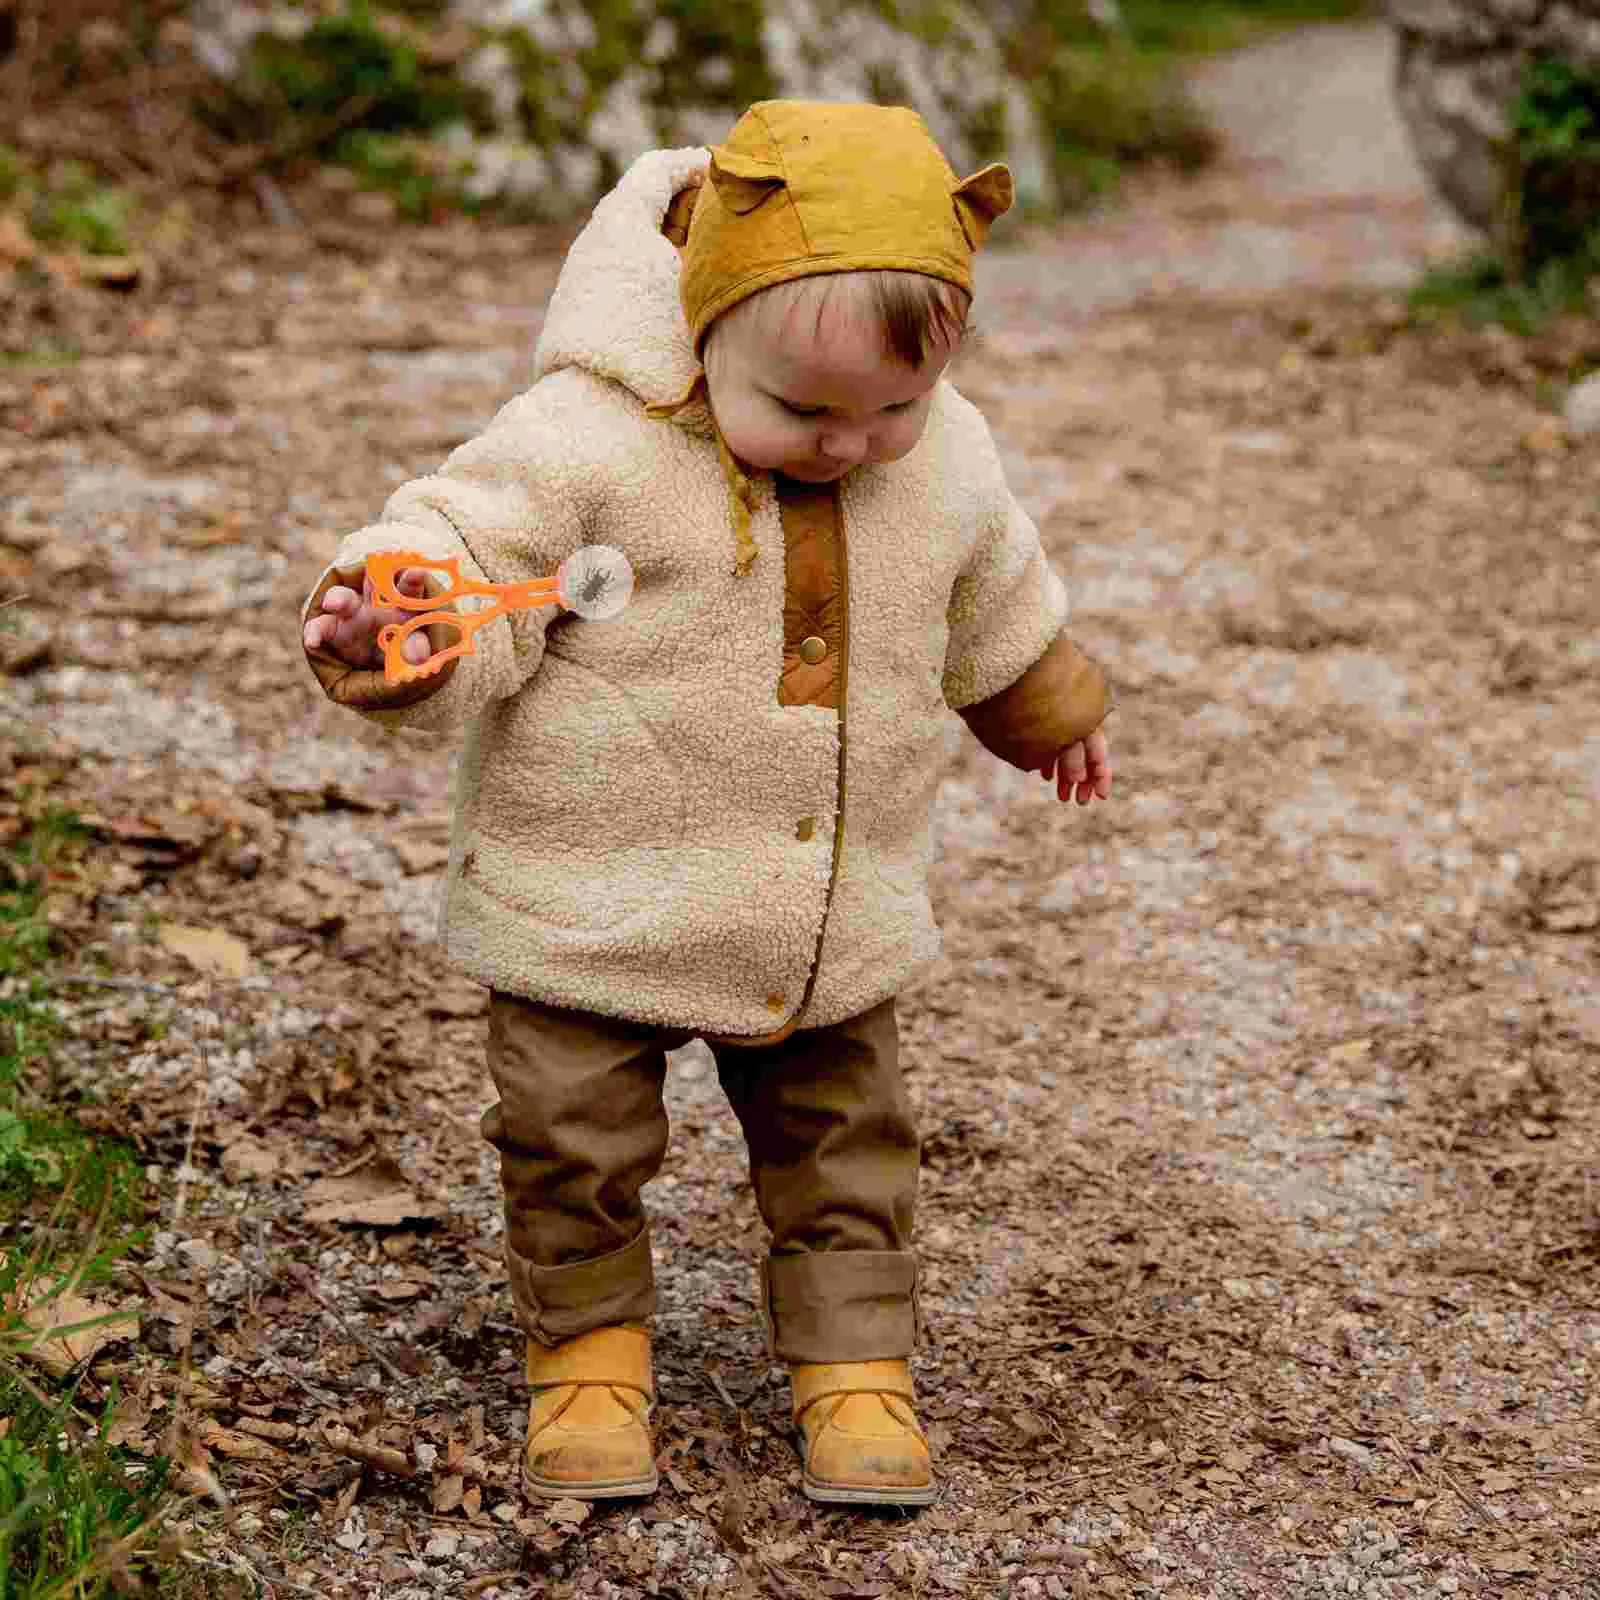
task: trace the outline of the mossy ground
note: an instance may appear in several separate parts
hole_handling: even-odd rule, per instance
[[[96,1404],[86,1398],[82,1368],[53,1383],[28,1359],[40,1336],[23,1312],[37,1316],[66,1295],[88,1296],[109,1281],[119,1258],[144,1243],[144,1176],[130,1146],[83,1131],[52,1094],[51,1051],[59,1032],[52,1000],[55,955],[47,911],[52,877],[72,871],[89,835],[70,813],[45,807],[0,859],[0,1600],[38,1600],[68,1594],[85,1599],[133,1589],[114,1587],[175,1574],[172,1548],[151,1558],[170,1501],[168,1460],[141,1461],[104,1442],[118,1405],[114,1389]],[[59,1332],[85,1331],[93,1319],[72,1313]]]

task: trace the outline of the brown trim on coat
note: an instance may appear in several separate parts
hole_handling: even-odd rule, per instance
[[[455,672],[460,657],[453,658],[432,675],[398,684],[389,684],[383,667],[358,669],[330,650],[304,648],[307,661],[327,697],[337,704],[359,710],[392,710],[408,707],[432,696],[446,685]],[[308,603],[307,617],[321,614],[321,601],[332,587],[343,585],[362,590],[366,563],[359,568],[328,570]],[[426,629],[432,650],[439,651],[457,642],[459,632],[435,623]],[[441,593],[441,585],[429,578],[430,590]]]
[[[1054,762],[1060,751],[1099,729],[1112,707],[1111,693],[1104,671],[1062,632],[1057,635],[1042,657],[1007,688],[958,712],[989,752],[1024,771],[1037,771]]]
[[[781,1043],[797,1029],[814,991],[842,856],[846,811],[846,719],[849,643],[848,553],[839,484],[807,485],[777,475],[776,481],[785,542],[785,625],[784,660],[777,691],[780,705],[814,704],[837,710],[839,745],[836,815],[829,885],[805,989],[793,1014],[783,1027],[767,1035],[701,1035],[711,1046],[752,1047]],[[812,635],[823,638],[829,649],[822,662],[809,665],[799,654],[799,644]]]

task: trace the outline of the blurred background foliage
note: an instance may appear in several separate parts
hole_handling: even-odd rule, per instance
[[[783,0],[588,0],[521,9],[550,21],[507,23],[465,0],[306,0],[262,7],[186,0],[0,0],[0,203],[19,205],[32,236],[101,256],[122,255],[153,191],[195,197],[276,191],[286,199],[315,166],[336,163],[406,220],[489,209],[550,217],[561,207],[515,176],[554,158],[553,190],[575,214],[616,176],[619,144],[641,147],[677,131],[665,102],[676,96],[727,123],[749,101],[788,91],[770,56],[763,25]],[[1015,138],[1003,98],[989,91],[965,105],[949,87],[970,63],[970,19],[978,18],[1035,118],[1048,177],[1046,210],[1085,204],[1112,193],[1127,170],[1153,162],[1193,170],[1213,154],[1212,136],[1182,86],[1181,61],[1195,53],[1239,46],[1269,27],[1369,12],[1359,0],[1021,0],[975,10],[933,0],[866,0],[827,7],[830,16],[875,12],[884,25],[925,41],[935,58],[946,33],[951,57],[940,94],[959,111],[962,135],[987,158]],[[650,79],[652,95],[593,161],[584,147],[598,117],[616,121],[617,90]],[[913,99],[891,66],[870,86],[883,99]],[[813,65],[827,56],[828,29],[798,45]],[[488,46],[500,78],[482,68]],[[505,143],[509,108],[517,139]]]
[[[204,217],[369,227],[465,214],[570,226],[644,147],[713,141],[751,101],[783,93],[857,94],[919,106],[958,166],[1005,156],[1018,174],[1021,216],[1042,216],[1113,200],[1128,174],[1144,169],[1195,172],[1216,155],[1216,138],[1186,87],[1186,67],[1198,55],[1242,46],[1277,28],[1378,14],[1377,0],[996,0],[980,9],[954,0],[428,0],[0,0],[0,265],[43,253],[89,282],[123,288],[137,275],[136,258],[179,257]],[[1505,219],[1481,252],[1426,279],[1416,307],[1529,329],[1580,304],[1600,266],[1600,73],[1536,53],[1524,61],[1519,96],[1507,110]]]

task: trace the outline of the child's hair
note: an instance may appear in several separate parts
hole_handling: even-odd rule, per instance
[[[814,315],[814,333],[818,335],[829,311],[877,322],[886,355],[915,371],[937,346],[958,345],[966,331],[971,296],[955,284],[915,271],[865,269],[805,276],[764,289],[733,307],[721,321],[747,314],[778,317],[776,330],[781,338],[792,333],[792,319],[809,311]]]

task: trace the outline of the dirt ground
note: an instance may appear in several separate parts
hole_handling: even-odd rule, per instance
[[[1382,34],[1341,27],[1212,66],[1199,86],[1234,141],[1224,164],[1194,184],[1144,184],[1129,208],[1016,238],[986,262],[979,340],[957,378],[1004,440],[1015,485],[1073,590],[1077,632],[1117,681],[1115,799],[1082,812],[986,755],[953,717],[934,888],[947,955],[901,1008],[905,1058],[927,1138],[919,1223],[929,1332],[916,1372],[944,1491],[924,1514],[855,1513],[810,1506],[752,1297],[760,1230],[733,1123],[702,1050],[674,1058],[669,1166],[648,1192],[658,1224],[661,1493],[647,1505],[528,1507],[512,1487],[524,1412],[490,1151],[480,1143],[482,993],[442,971],[429,942],[443,856],[450,751],[384,736],[321,702],[296,644],[297,606],[342,532],[369,520],[392,484],[430,469],[524,382],[557,258],[527,233],[242,227],[208,243],[189,277],[122,298],[63,290],[55,309],[92,352],[73,366],[0,369],[0,577],[19,626],[4,637],[9,824],[43,803],[74,805],[97,830],[88,860],[56,882],[53,913],[74,975],[66,1072],[90,1119],[141,1141],[162,1211],[153,1248],[126,1277],[142,1335],[104,1350],[94,1372],[130,1394],[117,1436],[153,1452],[177,1411],[229,1504],[197,1503],[198,1553],[241,1594],[655,1596],[1600,1597],[1600,830],[1600,441],[1568,438],[1550,404],[1565,374],[1600,360],[1592,325],[1535,341],[1412,327],[1394,291],[1457,236],[1424,197],[1388,105]]]

